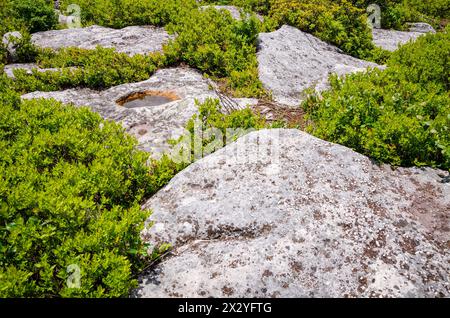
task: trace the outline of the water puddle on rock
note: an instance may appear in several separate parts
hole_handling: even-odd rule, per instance
[[[143,92],[133,93],[122,98],[117,101],[118,104],[124,107],[129,108],[152,107],[163,105],[180,99],[176,94],[172,92],[150,91]]]

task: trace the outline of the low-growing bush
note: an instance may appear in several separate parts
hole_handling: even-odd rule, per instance
[[[312,95],[303,105],[311,122],[307,130],[319,138],[342,144],[380,161],[403,166],[421,166],[426,165],[450,170],[450,97],[449,93],[450,47],[450,34],[448,28],[446,32],[430,34],[402,47],[392,55],[388,62],[388,68],[383,71],[374,69],[368,72],[349,75],[344,79],[332,78],[332,89],[321,96]]]
[[[38,90],[43,91],[51,91],[74,87],[87,87],[95,89],[104,89],[113,86],[125,83],[136,82],[148,79],[156,70],[159,67],[165,64],[165,57],[160,53],[155,53],[147,55],[136,55],[131,57],[123,53],[116,52],[115,49],[98,47],[94,50],[87,50],[75,48],[69,48],[63,49],[56,53],[49,51],[44,51],[39,54],[37,58],[38,64],[43,68],[59,68],[62,70],[55,72],[54,71],[42,72],[34,71],[32,75],[27,74],[27,72],[19,69],[14,71],[16,79],[14,83],[16,90],[24,93]]]
[[[179,163],[167,155],[158,160],[149,158],[149,154],[136,150],[136,140],[125,133],[119,124],[103,120],[89,109],[63,105],[55,100],[38,100],[22,101],[17,93],[13,90],[11,80],[0,74],[0,144],[2,148],[0,161],[0,297],[125,297],[137,284],[137,276],[148,262],[158,257],[169,247],[165,244],[155,248],[148,257],[148,246],[141,241],[140,233],[150,212],[141,210],[142,202],[168,183],[178,172],[190,164],[190,160]],[[193,133],[193,120],[201,118],[203,130],[213,126],[224,131],[228,128],[263,128],[264,121],[247,109],[223,114],[218,100],[208,100],[198,106],[200,113],[187,124],[188,132]]]
[[[170,141],[176,146],[172,149],[171,158],[176,162],[190,163],[202,158],[220,149],[230,143],[235,141],[240,137],[254,130],[265,128],[270,128],[263,117],[255,113],[249,108],[234,110],[228,113],[222,106],[218,99],[207,98],[203,103],[197,103],[199,109],[199,113],[192,116],[186,126],[186,134],[182,136],[177,140]]]
[[[55,28],[58,23],[58,19],[53,8],[53,1],[37,0],[11,0],[9,6],[9,14],[19,22],[25,26],[27,30],[31,33],[48,30]]]
[[[149,0],[145,1],[139,0],[98,0],[94,1],[86,0],[64,0],[60,2],[62,10],[65,11],[68,5],[74,4],[80,6],[81,20],[83,25],[88,25],[95,24],[115,28],[121,28],[132,25],[150,25],[163,26],[171,22],[175,22],[180,20],[190,11],[198,6],[195,0]]]
[[[372,37],[370,29],[367,23],[367,19],[365,9],[357,8],[348,0],[340,0],[336,1],[326,0],[270,0],[264,1],[242,0],[231,0],[227,1],[202,1],[207,3],[226,4],[231,4],[266,15],[264,23],[263,31],[272,31],[285,23],[298,28],[306,32],[311,33],[323,40],[339,47],[347,53],[359,57],[369,59],[373,56],[372,51],[374,47],[372,43]]]
[[[202,0],[201,3],[203,5],[233,5],[242,8],[247,11],[251,11],[266,15],[269,13],[270,5],[271,0]]]
[[[177,38],[167,46],[165,52],[168,60],[175,62],[184,62],[218,79],[225,78],[226,86],[237,96],[260,96],[264,94],[263,88],[258,76],[256,52],[256,40],[259,28],[259,22],[254,16],[240,21],[235,21],[228,12],[210,8],[203,10],[194,10],[179,23],[169,25],[168,29],[177,34]]]
[[[2,83],[0,118],[0,227],[0,296],[5,297],[49,297],[64,296],[87,297],[115,297],[127,295],[130,289],[137,284],[133,277],[143,264],[146,247],[138,236],[149,213],[140,209],[140,203],[151,187],[146,154],[135,149],[136,140],[125,134],[120,125],[105,121],[87,109],[64,106],[53,100],[22,101]],[[77,268],[80,275],[79,288],[71,288],[66,282]],[[2,75],[1,82],[7,81]]]

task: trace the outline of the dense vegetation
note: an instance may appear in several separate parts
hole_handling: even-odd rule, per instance
[[[0,25],[0,35],[10,31],[25,30],[31,33],[41,31],[52,29],[57,26],[58,20],[53,8],[53,1],[39,0],[0,0],[0,21],[2,22]]]
[[[344,79],[332,78],[332,90],[326,92],[320,97],[312,95],[303,106],[312,121],[308,130],[318,137],[350,147],[377,160],[403,166],[424,165],[450,169],[450,98],[449,94],[450,84],[450,27],[444,32],[419,38],[416,42],[404,46],[394,53],[388,63],[388,68],[383,71],[376,69],[369,72],[350,75]]]
[[[447,0],[380,0],[376,1],[368,0],[351,0],[357,7],[364,8],[373,3],[375,3],[381,7],[381,24],[383,28],[388,28],[401,29],[405,28],[407,22],[426,22],[438,27],[442,19],[449,18],[450,16],[450,2]]]

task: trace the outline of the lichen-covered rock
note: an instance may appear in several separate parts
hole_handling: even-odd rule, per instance
[[[67,47],[77,47],[85,49],[94,49],[98,46],[110,48],[115,48],[119,52],[125,53],[131,56],[137,54],[144,54],[162,50],[162,46],[171,38],[164,28],[159,28],[151,26],[132,26],[121,29],[113,29],[94,25],[86,28],[74,28],[39,32],[32,34],[32,42],[39,47],[55,49],[56,50]]]
[[[449,281],[450,207],[450,182],[447,172],[432,169],[406,168],[393,169],[386,165],[378,166],[368,158],[342,146],[323,141],[298,130],[274,130],[253,132],[211,155],[196,162],[173,178],[171,182],[143,206],[154,211],[149,221],[156,223],[142,232],[142,237],[153,246],[166,242],[172,243],[174,251],[150,272],[142,275],[136,297],[366,297],[450,297]]]
[[[422,31],[417,31],[418,25],[415,29],[413,26],[413,31],[408,32],[402,31],[391,30],[381,29],[372,29],[373,40],[374,44],[379,47],[389,51],[393,51],[397,50],[399,46],[415,40],[420,36],[424,35],[424,29],[419,29]]]
[[[16,41],[20,40],[22,39],[22,35],[19,31],[15,31],[13,32],[9,32],[4,34],[2,40],[2,42],[7,51],[8,55],[8,59],[13,62],[16,62],[18,58],[16,50],[17,50],[17,46]]]
[[[140,149],[144,150],[156,155],[165,152],[170,148],[167,140],[180,137],[184,132],[185,123],[198,111],[195,99],[202,103],[207,97],[217,98],[215,91],[210,89],[210,83],[197,71],[187,68],[172,68],[159,70],[149,79],[143,82],[124,84],[102,91],[87,89],[71,89],[54,92],[34,92],[21,96],[25,99],[46,98],[53,98],[66,104],[73,104],[77,106],[88,106],[104,118],[120,122],[130,134],[134,135],[138,140]],[[134,108],[126,108],[116,103],[122,98],[136,93],[147,92],[145,91],[163,92],[177,96],[177,100],[157,106]],[[238,105],[257,103],[251,99],[235,99]]]
[[[275,101],[286,105],[297,106],[305,96],[303,93],[306,88],[315,88],[320,91],[328,88],[328,76],[333,73],[341,75],[357,71],[362,71],[369,67],[376,67],[378,65],[346,55],[339,49],[311,35],[293,27],[285,25],[278,30],[270,33],[261,33],[258,38],[258,47],[259,77],[265,88],[272,92]]]

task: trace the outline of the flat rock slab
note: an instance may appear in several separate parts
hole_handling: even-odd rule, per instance
[[[258,38],[258,47],[259,77],[265,88],[272,92],[275,101],[291,106],[298,106],[305,97],[304,90],[308,88],[315,88],[318,92],[328,88],[328,76],[333,73],[342,75],[357,71],[363,71],[369,67],[377,67],[377,64],[357,59],[344,54],[341,50],[315,37],[296,28],[285,25],[278,30],[270,33],[261,33]]]
[[[145,54],[162,50],[164,44],[168,42],[171,37],[164,29],[151,26],[132,26],[121,29],[113,29],[94,25],[86,28],[73,28],[69,29],[45,31],[32,34],[32,42],[36,45],[43,48],[50,48],[56,50],[68,47],[76,47],[86,49],[94,49],[98,46],[109,48],[114,48],[119,52],[125,53],[131,56],[138,54]]]
[[[433,169],[403,168],[392,170],[388,165],[378,166],[368,158],[345,147],[318,139],[298,130],[273,129],[254,132],[191,165],[172,179],[170,183],[149,200],[143,207],[154,210],[148,222],[156,223],[142,232],[143,239],[155,246],[167,241],[173,245],[173,252],[151,271],[140,278],[140,287],[134,292],[137,297],[378,297],[449,297],[450,187],[448,172]]]
[[[201,9],[214,8],[218,10],[224,10],[228,11],[235,20],[241,20],[241,8],[235,6],[225,5],[210,5],[208,6],[204,6],[200,7]],[[261,15],[257,14],[256,13],[256,17],[262,22],[264,18]]]
[[[4,70],[5,74],[9,77],[13,79],[15,78],[14,74],[14,70],[18,69],[25,70],[27,74],[32,75],[33,71],[34,70],[38,72],[54,72],[61,71],[61,69],[59,68],[40,68],[37,64],[33,63],[19,63],[15,64],[11,64],[5,65]],[[72,67],[68,69],[77,69],[74,67]]]
[[[88,89],[71,89],[53,92],[34,92],[21,96],[25,99],[52,98],[67,104],[72,104],[76,106],[88,106],[104,118],[121,123],[127,131],[138,139],[140,149],[155,154],[160,154],[169,150],[168,139],[177,138],[184,134],[184,128],[187,121],[199,111],[194,99],[201,102],[209,97],[218,98],[214,90],[210,90],[210,83],[198,72],[189,68],[172,68],[159,70],[149,79],[142,82],[119,85],[103,91],[99,91]],[[135,93],[145,92],[146,91],[174,93],[180,99],[160,106],[143,107],[131,109],[118,105],[117,100]],[[252,105],[258,101],[251,99],[235,99],[236,103],[242,107],[246,104]]]
[[[424,35],[424,32],[409,32],[392,30],[378,29],[373,29],[372,31],[373,39],[373,43],[377,46],[386,50],[390,51],[394,51],[398,49],[398,47],[407,43],[415,40],[419,37]]]

